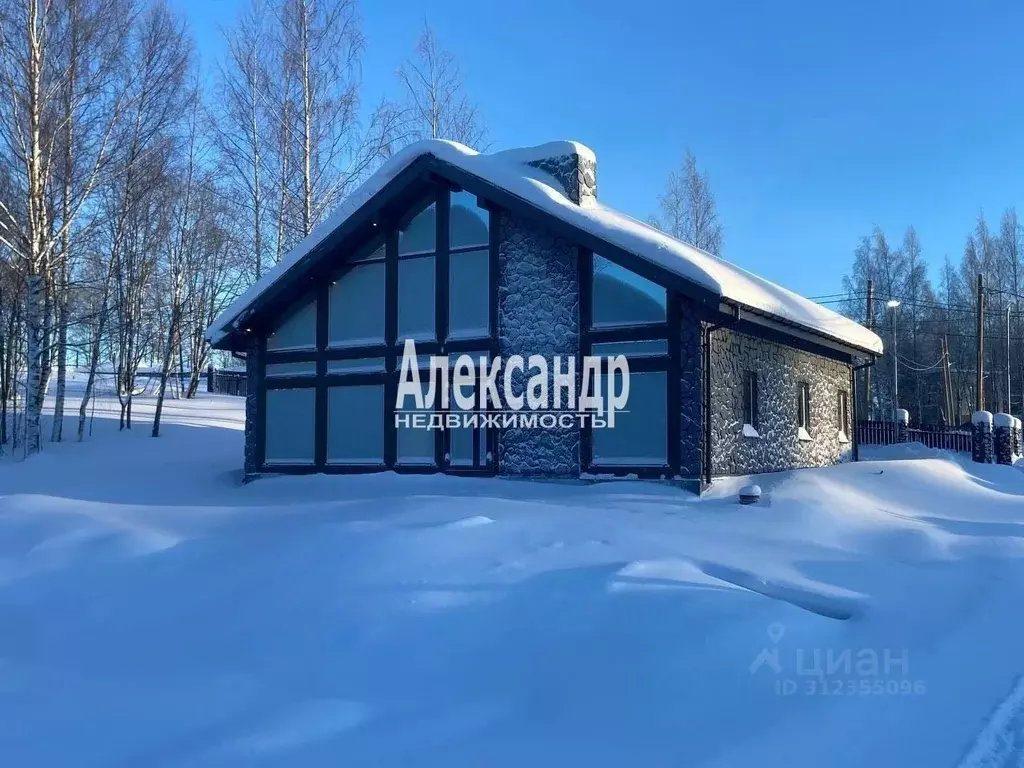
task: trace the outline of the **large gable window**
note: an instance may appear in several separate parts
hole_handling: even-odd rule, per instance
[[[663,323],[667,317],[666,309],[667,303],[666,289],[598,255],[593,255],[592,307],[592,325],[595,329]]]
[[[485,357],[495,352],[493,292],[492,211],[481,206],[475,194],[438,184],[419,202],[400,212],[389,211],[366,230],[370,239],[357,244],[316,287],[319,303],[312,295],[279,320],[275,333],[267,337],[267,354],[262,367],[264,466],[289,471],[279,465],[326,471],[365,471],[369,468],[388,468],[412,472],[454,469],[470,472],[493,469],[494,432],[477,424],[444,431],[426,428],[441,412],[410,413],[404,424],[397,421],[394,399],[405,341],[415,340],[424,360],[434,355],[456,357],[467,349]],[[457,405],[434,406],[434,410],[456,412]]]

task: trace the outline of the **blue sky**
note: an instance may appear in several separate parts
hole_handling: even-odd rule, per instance
[[[1024,28],[1024,3],[1010,0],[969,2],[815,2],[708,0],[700,3],[647,0],[517,0],[513,2],[379,0],[360,4],[369,46],[363,64],[366,99],[395,93],[394,67],[409,55],[425,17],[462,63],[469,91],[486,118],[495,150],[563,138],[581,141],[597,152],[600,199],[642,219],[655,210],[665,176],[689,147],[711,177],[726,235],[724,257],[809,296],[837,292],[859,236],[880,225],[894,241],[914,223],[930,262],[937,267],[945,253],[959,260],[966,234],[981,209],[994,224],[1009,204],[1024,212],[1024,101],[1020,29]],[[174,0],[186,13],[206,65],[223,50],[218,28],[229,23],[245,0]]]

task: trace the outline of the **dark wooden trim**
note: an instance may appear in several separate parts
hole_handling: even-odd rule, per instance
[[[378,344],[378,345],[358,347],[336,347],[326,349],[322,354],[322,359],[326,361],[384,358],[387,361],[390,346],[386,344]]]
[[[388,380],[394,377],[393,373],[382,371],[375,371],[373,372],[351,372],[327,374],[322,380],[327,387],[359,385],[387,384]]]
[[[498,346],[499,332],[499,317],[498,313],[499,299],[499,293],[498,289],[500,272],[500,213],[489,208],[489,278],[490,300],[489,331],[489,338],[493,341],[492,354],[496,356],[501,353]]]
[[[592,343],[590,333],[592,318],[592,284],[593,254],[588,250],[578,246],[577,250],[578,260],[579,319],[580,353],[580,391],[584,385],[584,370],[582,366],[582,358],[591,354]],[[579,463],[581,472],[588,472],[593,460],[593,428],[588,418],[580,427],[580,447]]]
[[[266,365],[297,362],[317,362],[320,358],[320,354],[317,349],[313,348],[303,349],[304,350],[270,351],[266,352],[262,358],[261,367],[265,368]]]
[[[450,258],[449,247],[450,196],[448,192],[448,187],[439,185],[437,189],[436,205],[435,254],[435,330],[436,338],[443,343],[447,342],[449,323],[450,280],[449,269]]]
[[[681,426],[681,398],[682,372],[680,331],[682,310],[682,298],[678,293],[669,291],[668,296],[668,330],[667,403],[667,456],[673,475],[678,476],[682,473]]]
[[[267,413],[265,364],[266,350],[266,338],[261,336],[258,340],[258,363],[256,367],[256,380],[254,384],[256,388],[256,395],[257,411],[254,428],[256,432],[255,438],[257,454],[255,465],[262,467],[265,461],[266,451],[266,417]]]

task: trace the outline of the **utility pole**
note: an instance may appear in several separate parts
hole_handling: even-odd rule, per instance
[[[1011,309],[1008,303],[1006,310],[1005,366],[1006,382],[1006,404],[1005,413],[1010,413],[1012,408],[1011,401],[1010,356],[1010,333]]]
[[[897,311],[901,303],[899,300],[891,299],[886,303],[886,308],[892,312],[892,350],[893,370],[892,393],[892,419],[894,423],[897,421],[897,410],[899,409],[898,390],[898,353],[897,330]]]
[[[869,330],[874,330],[873,282],[872,278],[867,280],[866,317],[866,325]],[[865,415],[870,420],[872,416],[871,409],[871,366],[864,368],[864,389]]]
[[[983,276],[979,273],[977,277],[977,360],[976,383],[975,411],[980,411],[984,409],[983,374],[984,358],[984,293]]]
[[[943,389],[943,397],[945,408],[945,417],[948,425],[952,426],[956,423],[956,419],[953,414],[951,374],[949,366],[949,355],[947,338],[944,334],[940,339],[941,366]]]

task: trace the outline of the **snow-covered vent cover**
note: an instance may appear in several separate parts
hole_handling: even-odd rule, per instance
[[[909,424],[909,411],[905,409],[896,409],[896,417],[897,421],[903,424]]]
[[[975,424],[987,425],[991,427],[993,423],[993,416],[991,412],[982,410],[974,412],[972,419],[972,423]]]
[[[1014,426],[1015,419],[1012,415],[1004,413],[998,413],[994,415],[994,424],[996,427],[1007,428],[1013,428]]]
[[[853,347],[881,355],[884,347],[876,334],[852,320],[713,255],[679,241],[649,225],[596,201],[596,159],[593,152],[577,142],[555,142],[532,148],[510,150],[486,155],[454,142],[432,139],[413,143],[394,155],[259,281],[242,294],[208,329],[207,336],[214,344],[242,325],[246,311],[254,302],[395,177],[420,157],[432,156],[517,197],[533,207],[672,272],[726,300],[762,312]],[[556,166],[568,169],[566,177],[571,176],[576,163],[576,182],[593,188],[580,190],[578,203],[573,198]]]

